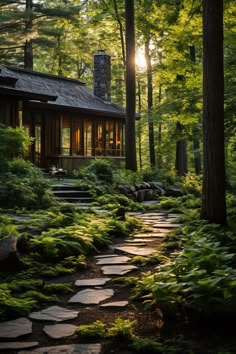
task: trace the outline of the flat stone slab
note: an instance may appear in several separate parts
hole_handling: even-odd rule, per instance
[[[119,255],[113,254],[108,254],[106,255],[101,255],[93,257],[96,259],[107,258],[116,257]]]
[[[147,256],[155,252],[156,251],[150,248],[144,247],[146,248],[141,247],[131,246],[127,246],[121,247],[123,246],[119,246],[114,248],[120,251],[134,255],[145,256]],[[106,274],[108,273],[103,273]]]
[[[166,233],[166,232],[163,233],[162,231],[158,233],[153,232],[152,234],[151,232],[149,233],[134,234],[133,236],[138,239],[141,238],[147,237],[150,238],[148,237],[155,238],[160,238],[165,237]]]
[[[135,269],[137,269],[137,267],[133,265],[111,265],[109,266],[104,266],[101,268],[103,272],[104,275],[123,275],[128,273]]]
[[[86,289],[84,290],[83,290],[74,295],[69,301],[69,303],[73,303],[92,304],[98,304],[103,301],[113,296],[114,294],[114,290],[112,289]]]
[[[41,311],[35,312],[33,312],[28,316],[33,319],[40,320],[45,321],[43,320],[49,321],[60,322],[68,320],[78,318],[78,313],[80,312],[71,310],[57,306],[52,306],[50,307],[45,309]]]
[[[130,259],[130,257],[124,256],[116,256],[118,257],[105,258],[97,260],[97,265],[110,264],[120,264],[127,263]]]
[[[50,338],[57,339],[72,336],[75,332],[77,328],[78,327],[70,324],[55,324],[57,325],[52,325],[44,326],[43,330]]]
[[[76,280],[75,285],[80,287],[89,286],[101,286],[106,284],[107,282],[111,280],[111,278],[95,278],[93,279],[86,279]]]
[[[95,344],[73,344],[56,346],[46,347],[37,348],[33,350],[29,351],[21,351],[17,354],[69,354],[100,354],[101,350],[101,344],[97,343],[93,343]]]
[[[101,307],[106,308],[115,307],[113,308],[121,307],[125,307],[129,304],[128,301],[120,301],[116,302],[113,302],[107,303],[100,305]]]
[[[8,321],[2,322],[0,324],[0,338],[18,338],[18,337],[32,333],[32,322],[26,318],[22,317],[15,320]]]
[[[40,344],[37,342],[0,342],[0,350],[15,349],[15,350],[31,348],[38,346]]]
[[[139,217],[141,218],[152,217],[157,218],[164,217],[167,215],[163,213],[160,213],[156,212],[158,213],[150,213],[140,214]]]
[[[138,239],[133,239],[134,244],[136,242],[150,243],[148,242],[154,242],[157,240],[154,238],[136,238]]]
[[[162,223],[160,222],[153,225],[155,228],[177,228],[181,226],[181,224],[167,223],[162,222],[164,223]]]

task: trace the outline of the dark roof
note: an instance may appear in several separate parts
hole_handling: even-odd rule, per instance
[[[92,90],[88,89],[82,81],[73,79],[36,72],[28,70],[2,66],[0,66],[0,93],[3,93],[39,101],[46,101],[49,105],[68,108],[87,110],[96,113],[112,114],[112,116],[125,117],[125,110],[117,105],[110,102],[105,102],[93,94]]]

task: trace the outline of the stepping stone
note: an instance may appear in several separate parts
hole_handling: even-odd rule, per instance
[[[150,213],[140,214],[140,216],[138,217],[143,218],[152,217],[157,218],[164,217],[167,215],[163,213],[160,213],[156,212],[158,213]]]
[[[105,258],[117,257],[119,255],[113,254],[109,254],[107,255],[101,255],[93,257],[96,259]]]
[[[137,239],[132,239],[134,240],[126,240],[126,243],[122,244],[122,246],[130,246],[128,245],[132,244],[132,246],[145,246],[147,245],[143,242],[139,242],[141,241]]]
[[[134,241],[132,242],[140,242],[138,241],[145,243],[147,243],[157,241],[153,238],[139,238],[141,239],[138,238],[136,239],[134,239],[130,242]]]
[[[164,223],[163,223],[157,223],[153,225],[156,229],[156,227],[159,228],[177,228],[181,226],[181,224]]]
[[[112,289],[86,289],[79,292],[75,295],[69,300],[69,303],[73,303],[92,304],[98,304],[103,301],[113,296],[114,294],[114,290]]]
[[[125,307],[129,304],[128,301],[119,301],[118,302],[114,302],[106,303],[99,306],[101,307],[105,307],[103,308],[112,307]]]
[[[112,265],[110,266],[104,266],[101,268],[103,272],[104,275],[123,275],[128,273],[135,269],[139,269],[136,266],[132,265],[115,265],[117,266]]]
[[[65,321],[70,319],[74,319],[78,317],[78,311],[68,310],[68,309],[57,306],[54,306],[50,307],[41,311],[36,312],[32,312],[29,316],[30,318],[38,320],[42,320],[59,322]]]
[[[69,354],[100,354],[101,352],[101,344],[97,343],[92,343],[94,344],[73,344],[56,346],[46,347],[37,348],[33,350],[29,351],[21,351],[17,354]]]
[[[98,260],[96,261],[97,265],[110,264],[117,264],[128,263],[126,262],[130,260],[130,257],[124,256],[118,256],[116,257],[106,258]]]
[[[111,278],[96,278],[92,279],[86,279],[76,280],[75,285],[78,286],[82,287],[85,286],[100,286],[105,285],[109,280],[110,282]]]
[[[135,255],[143,256],[147,256],[155,252],[156,251],[150,248],[144,248],[132,246],[126,246],[122,247],[119,246],[114,248],[116,249],[123,252]]]
[[[70,324],[55,324],[57,325],[44,326],[43,330],[50,338],[57,339],[72,336],[75,332],[77,328],[78,327]]]
[[[8,321],[2,322],[0,324],[0,338],[17,338],[24,335],[32,333],[32,322],[26,318],[22,317],[15,320]]]
[[[15,350],[31,348],[38,346],[40,344],[37,342],[0,342],[0,350],[5,350],[10,349]]]
[[[159,238],[159,237],[161,238],[166,236],[164,231],[164,235],[162,232],[162,231],[159,233],[147,233],[135,234],[133,235],[134,237],[139,239],[140,238],[146,237]]]

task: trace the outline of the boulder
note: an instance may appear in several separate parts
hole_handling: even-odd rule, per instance
[[[169,186],[166,190],[167,196],[178,197],[180,197],[184,195],[184,194],[183,190],[174,186]]]
[[[148,201],[153,200],[154,195],[154,191],[151,189],[145,189],[145,199],[144,200]]]
[[[19,255],[17,251],[17,238],[12,236],[6,236],[0,240],[0,270],[11,271],[19,270],[22,269],[22,263],[19,258]]]

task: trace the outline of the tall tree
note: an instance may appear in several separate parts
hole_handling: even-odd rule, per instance
[[[152,69],[152,65],[150,51],[150,36],[148,36],[145,42],[145,55],[147,71],[147,96],[148,116],[149,136],[149,141],[150,159],[150,163],[151,167],[155,167],[156,162],[155,161],[155,151],[154,130],[154,126],[152,113],[153,101],[153,84]]]
[[[224,74],[223,51],[223,0],[204,0],[203,3],[203,101],[203,156],[204,163],[201,217],[214,223],[221,224],[226,224],[226,209],[225,186],[225,163],[224,140]]]
[[[134,0],[126,0],[125,3],[126,30],[126,169],[129,169],[135,171],[137,170],[136,151],[135,126],[135,119],[136,111],[135,113],[136,103],[136,96],[135,73],[135,37],[134,14]]]

